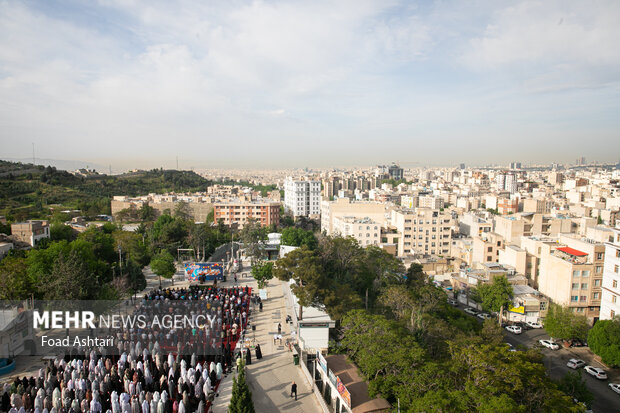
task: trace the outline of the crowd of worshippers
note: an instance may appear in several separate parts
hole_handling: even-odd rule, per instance
[[[208,400],[213,400],[215,385],[224,373],[231,370],[236,343],[248,323],[251,295],[247,287],[220,288],[192,286],[188,288],[171,288],[154,290],[146,294],[135,313],[150,316],[157,314],[208,315],[213,322],[187,329],[128,328],[116,331],[115,349],[73,348],[65,357],[48,364],[45,369],[40,369],[37,377],[17,379],[10,385],[5,385],[1,403],[2,411],[13,413],[102,413],[203,413]],[[246,362],[251,362],[246,351]]]
[[[222,364],[208,361],[198,362],[196,356],[151,355],[134,357],[125,353],[115,362],[109,357],[104,358],[94,350],[85,358],[58,358],[49,362],[45,368],[41,368],[36,376],[15,379],[12,384],[4,384],[1,406],[2,411],[12,413],[152,413],[205,413],[205,407],[215,396],[215,385],[224,375]]]

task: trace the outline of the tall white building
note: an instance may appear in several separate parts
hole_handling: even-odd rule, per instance
[[[301,180],[295,180],[291,177],[287,177],[284,182],[284,189],[285,193],[284,202],[285,210],[292,213],[295,217],[300,216],[305,216],[310,217],[319,216],[321,212],[321,185],[320,181]]]
[[[498,173],[495,178],[496,186],[499,191],[505,190],[513,193],[517,192],[517,176],[511,173]]]
[[[611,319],[620,314],[620,229],[613,228],[613,238],[605,244],[606,249],[605,254],[604,268],[602,284],[602,295],[600,313],[600,319]]]

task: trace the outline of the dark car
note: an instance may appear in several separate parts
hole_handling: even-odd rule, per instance
[[[583,340],[577,339],[573,339],[571,342],[570,347],[587,347],[587,342]]]

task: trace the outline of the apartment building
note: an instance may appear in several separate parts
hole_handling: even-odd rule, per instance
[[[218,202],[213,205],[214,213],[214,222],[217,223],[221,220],[225,225],[229,226],[236,225],[241,228],[251,219],[257,220],[262,226],[279,225],[280,211],[280,202],[262,201],[258,200],[254,201],[244,200],[227,200],[229,201]]]
[[[605,249],[605,245],[585,238],[576,238],[566,235],[561,235],[557,246],[547,253],[541,256],[540,271],[538,279],[538,290],[550,298],[553,302],[570,307],[578,314],[585,315],[591,323],[595,322],[599,317],[601,302],[602,284]]]
[[[161,195],[155,194],[149,194],[149,195],[138,197],[118,196],[114,196],[111,202],[111,209],[112,215],[116,217],[119,212],[125,209],[140,209],[145,203],[154,209],[156,215],[160,215],[167,211],[174,212],[174,211],[179,202],[185,202],[189,213],[193,220],[197,222],[205,222],[208,216],[213,209],[213,202],[217,199],[213,196],[209,196],[201,194],[165,194]]]
[[[352,201],[348,198],[340,198],[334,201],[323,200],[321,203],[321,231],[331,236],[334,232],[334,219],[345,216],[359,218],[368,218],[381,226],[385,226],[387,221],[386,214],[388,210],[389,206],[383,203],[367,201]]]
[[[313,217],[318,217],[320,214],[321,190],[321,185],[320,181],[308,180],[295,180],[289,176],[284,180],[284,190],[285,194],[284,205],[286,211],[291,213],[296,217],[300,216]]]
[[[485,233],[491,232],[493,228],[493,223],[478,215],[474,213],[465,213],[459,220],[459,232],[464,235],[469,236],[480,236]]]
[[[422,254],[449,255],[451,246],[452,230],[454,223],[451,214],[438,211],[440,210],[425,208],[417,208],[413,209],[395,209],[391,211],[390,219],[391,225],[397,229],[401,236],[398,240],[398,256],[403,256],[411,254]]]
[[[50,231],[49,222],[46,220],[29,220],[29,221],[11,224],[11,232],[14,239],[28,244],[33,247],[39,243],[43,239],[50,238]]]
[[[551,209],[552,201],[545,199],[523,199],[523,212],[528,213],[533,213],[542,214],[549,213]]]
[[[499,214],[504,215],[514,214],[518,212],[519,204],[519,199],[499,198],[497,200],[497,210]]]
[[[613,234],[610,241],[605,244],[605,256],[603,277],[602,284],[602,294],[600,316],[601,319],[612,319],[616,316],[620,315],[620,228],[612,228]]]
[[[492,232],[488,232],[479,236],[477,235],[473,237],[472,254],[472,258],[473,262],[482,263],[499,262],[499,257],[500,251],[504,249],[504,239],[498,234]]]
[[[567,218],[555,217],[540,214],[524,213],[507,216],[496,216],[494,219],[494,231],[504,237],[507,243],[518,242],[521,237],[527,237],[532,235],[547,236],[557,236],[561,233],[570,233],[575,231],[572,220]]]
[[[352,237],[356,239],[361,246],[375,245],[378,246],[381,242],[381,234],[382,230],[380,224],[367,217],[363,218],[358,218],[350,216],[334,217],[334,226],[333,230],[335,235],[339,235],[345,237]]]
[[[443,198],[434,196],[420,196],[418,202],[418,207],[423,208],[438,209],[442,209],[444,206],[444,202]]]

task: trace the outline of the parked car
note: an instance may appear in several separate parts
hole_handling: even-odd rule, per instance
[[[505,343],[507,346],[510,352],[515,352],[517,351],[511,343],[505,342]]]
[[[464,313],[465,312],[471,315],[475,315],[474,316],[478,314],[478,311],[472,308],[468,307],[464,309]]]
[[[530,327],[536,329],[543,328],[543,325],[537,322],[535,322],[527,321],[525,324]]]
[[[490,314],[486,313],[481,313],[477,314],[477,317],[483,320],[488,319],[492,317]]]
[[[567,367],[574,369],[578,369],[585,366],[586,364],[586,362],[580,359],[576,359],[572,358],[567,362]]]
[[[616,393],[620,394],[620,383],[609,383],[608,385],[612,391],[616,392]]]
[[[448,304],[452,305],[453,306],[458,306],[458,302],[456,300],[452,299],[447,299]]]
[[[523,331],[526,331],[532,329],[527,323],[523,322],[516,322],[512,324],[515,325],[516,325],[521,327]]]
[[[522,329],[520,326],[512,325],[506,327],[506,330],[514,334],[520,334],[522,333]]]
[[[587,346],[587,342],[579,339],[572,339],[571,342],[570,346],[573,347],[585,347]]]
[[[561,347],[559,345],[550,340],[541,339],[539,342],[541,345],[552,350],[557,350]]]
[[[600,380],[605,380],[607,379],[607,375],[605,371],[603,369],[589,365],[584,367],[584,370],[589,374]]]

